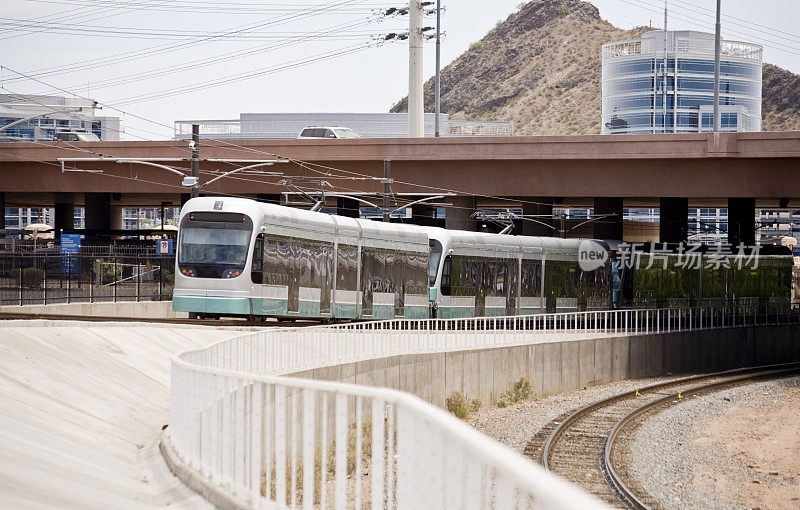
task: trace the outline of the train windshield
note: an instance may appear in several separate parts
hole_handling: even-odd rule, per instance
[[[429,267],[428,271],[429,277],[429,286],[431,287],[435,286],[440,261],[442,254],[442,246],[440,242],[435,240],[429,240],[430,253],[429,254]]]
[[[243,271],[249,252],[249,246],[253,225],[251,219],[245,215],[232,213],[209,213],[197,212],[186,216],[181,222],[178,251],[179,268],[184,275],[211,278],[230,278],[238,276]]]
[[[181,240],[180,261],[188,263],[244,265],[248,253],[247,248],[250,235],[248,231],[242,230],[228,230],[212,228],[186,228]]]

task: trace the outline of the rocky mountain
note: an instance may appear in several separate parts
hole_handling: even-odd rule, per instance
[[[764,64],[763,70],[762,103],[762,131],[777,131],[800,130],[800,76],[779,67],[769,64]]]
[[[598,9],[590,3],[579,0],[531,0],[497,26],[441,71],[441,110],[455,119],[509,120],[514,122],[516,135],[530,135],[595,134],[600,132],[601,63],[600,46],[607,42],[634,38],[651,29],[643,27],[632,30],[622,30],[601,19]],[[800,76],[765,63],[763,94],[763,130],[800,129]],[[434,81],[432,77],[424,86],[426,111],[434,111]],[[407,98],[392,107],[391,112],[407,111]]]

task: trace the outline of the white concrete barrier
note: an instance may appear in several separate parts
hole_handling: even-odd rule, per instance
[[[38,305],[6,305],[0,306],[0,312],[51,315],[65,315],[85,317],[131,317],[154,318],[188,318],[188,312],[176,312],[172,310],[172,301],[119,301],[113,302],[78,303]]]

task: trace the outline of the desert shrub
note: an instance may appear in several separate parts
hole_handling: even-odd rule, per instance
[[[467,418],[470,414],[475,412],[480,408],[481,404],[480,400],[477,398],[470,399],[467,395],[457,391],[451,394],[451,396],[446,398],[446,409],[459,418],[463,419]]]
[[[530,379],[526,377],[522,377],[518,381],[514,382],[512,386],[501,394],[496,403],[497,406],[503,408],[518,402],[529,399],[532,396],[533,392]]]
[[[44,281],[45,275],[45,271],[42,269],[30,267],[31,268],[18,268],[11,271],[10,277],[16,287],[19,287],[21,282],[21,286],[27,288],[40,288]]]
[[[94,271],[96,283],[101,285],[112,284],[122,279],[122,271],[123,265],[112,261],[109,262],[103,259],[97,259],[94,263]]]

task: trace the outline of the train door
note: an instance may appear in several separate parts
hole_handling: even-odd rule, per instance
[[[504,275],[505,277],[505,292],[507,297],[506,308],[506,316],[516,315],[517,305],[518,276],[519,264],[518,260],[509,259],[505,261]]]

